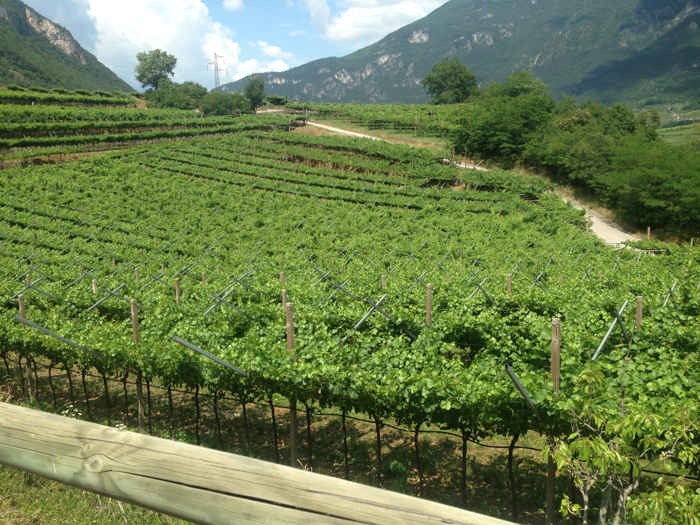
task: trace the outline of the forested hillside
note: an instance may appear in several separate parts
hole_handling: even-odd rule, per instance
[[[0,85],[14,84],[26,87],[37,86],[52,88],[121,91],[132,92],[132,88],[75,41],[69,31],[45,18],[19,0],[0,0]]]
[[[516,71],[526,69],[545,81],[555,96],[566,94],[609,104],[617,102],[641,106],[653,101],[673,102],[696,98],[700,77],[698,54],[700,47],[700,6],[695,1],[663,0],[555,0],[523,1],[452,0],[426,17],[400,29],[372,45],[341,58],[324,58],[282,73],[261,74],[270,91],[299,101],[350,102],[389,102],[422,103],[429,98],[420,81],[436,62],[448,56],[456,56],[477,74],[482,87],[492,80],[499,82]],[[223,86],[223,91],[241,91],[248,78]]]

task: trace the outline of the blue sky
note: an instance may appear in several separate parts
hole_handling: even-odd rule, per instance
[[[157,48],[165,50],[179,58],[174,81],[194,80],[210,89],[214,87],[214,74],[206,69],[216,53],[224,58],[228,76],[222,74],[221,83],[236,80],[253,72],[282,71],[319,58],[344,55],[377,41],[387,34],[432,12],[448,0],[80,0],[23,0],[30,6],[46,17],[66,27],[83,46],[135,88],[140,87],[134,78],[135,56],[137,52]]]

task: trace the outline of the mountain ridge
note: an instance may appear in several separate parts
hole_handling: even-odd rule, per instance
[[[388,35],[376,43],[343,57],[320,59],[284,72],[259,74],[266,82],[268,91],[297,100],[335,102],[389,102],[424,103],[430,98],[419,82],[438,60],[454,55],[476,73],[480,84],[485,85],[492,80],[499,82],[517,70],[528,69],[547,83],[555,96],[566,94],[610,103],[617,102],[637,103],[650,96],[676,100],[699,95],[696,85],[700,85],[700,59],[695,58],[700,50],[700,1],[676,0],[451,0],[427,16]],[[250,77],[220,87],[225,92],[241,91]]]
[[[78,43],[67,29],[45,17],[19,0],[0,0],[0,84],[16,84],[24,87],[37,86],[48,88],[82,89],[133,92],[133,88],[121,79]]]

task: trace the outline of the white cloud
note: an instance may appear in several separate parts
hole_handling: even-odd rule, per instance
[[[282,60],[278,60],[264,63],[251,59],[240,64],[236,71],[236,75],[232,80],[237,80],[253,73],[272,72],[281,72],[289,69],[289,65]]]
[[[223,0],[223,6],[225,10],[232,11],[244,11],[244,0]]]
[[[294,30],[289,33],[290,36],[301,36],[306,35],[306,31],[304,30]]]
[[[331,9],[328,5],[326,0],[300,0],[300,7],[309,11],[311,16],[311,20],[314,25],[320,32],[325,33],[327,28],[331,13]]]
[[[238,79],[250,73],[282,68],[289,69],[281,60],[270,62],[243,59],[240,45],[234,40],[235,34],[231,29],[213,20],[203,0],[82,0],[89,4],[88,14],[94,20],[97,35],[95,49],[97,57],[133,86],[138,86],[134,78],[135,56],[137,51],[158,48],[164,50],[178,58],[174,81],[194,80],[212,89],[214,76],[212,71],[207,71],[207,64],[214,60],[214,53],[218,54],[220,67],[228,70],[228,76],[222,74],[221,83]],[[292,55],[275,46],[267,46],[268,56],[274,59],[291,58]],[[243,7],[243,0],[226,0],[226,5]]]
[[[293,58],[294,54],[287,52],[283,52],[281,48],[277,46],[270,45],[264,41],[258,41],[257,45],[265,55],[274,58]]]
[[[332,13],[326,0],[302,0],[301,7],[309,11],[312,23],[320,34],[329,40],[355,48],[361,47],[373,43],[394,31],[425,16],[447,2],[447,0],[338,0],[339,9]]]

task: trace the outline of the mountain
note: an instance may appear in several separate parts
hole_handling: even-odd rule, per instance
[[[293,100],[339,102],[386,102],[423,103],[429,98],[419,82],[438,60],[455,55],[477,74],[478,80],[483,86],[492,80],[499,82],[517,70],[528,69],[547,83],[555,96],[566,94],[607,103],[624,102],[636,105],[650,100],[674,102],[700,98],[700,0],[527,0],[451,0],[424,18],[392,33],[376,43],[344,57],[321,59],[281,73],[266,73],[259,75],[265,80],[267,93],[286,96]],[[242,91],[250,76],[220,88],[225,92]]]
[[[18,0],[0,0],[0,85],[14,84],[27,87],[32,86],[41,86],[47,88],[55,88],[97,90],[134,92],[133,88],[102,64],[91,54],[81,47],[68,30],[44,17]]]

